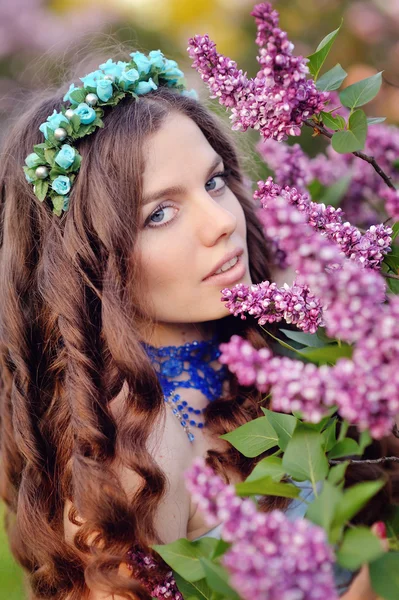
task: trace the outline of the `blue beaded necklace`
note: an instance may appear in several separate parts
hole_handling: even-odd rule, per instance
[[[203,422],[197,422],[192,416],[197,415],[202,415],[206,409],[194,409],[176,393],[177,387],[199,389],[211,402],[221,396],[223,382],[227,377],[227,368],[224,364],[218,371],[209,364],[218,358],[221,353],[218,347],[218,340],[215,335],[211,340],[201,341],[196,341],[179,346],[169,346],[155,347],[145,343],[141,343],[154,365],[164,396],[164,400],[171,408],[185,430],[190,442],[194,442],[194,436],[189,426],[203,428]],[[183,373],[187,373],[187,379],[175,380]]]

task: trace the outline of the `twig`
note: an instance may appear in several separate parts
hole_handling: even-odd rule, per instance
[[[383,457],[376,459],[352,459],[344,458],[340,460],[330,459],[328,463],[333,465],[340,464],[347,461],[351,464],[379,464],[385,462],[399,462],[399,457],[392,456],[388,457]]]
[[[399,276],[397,275],[392,274],[381,271],[380,270],[380,274],[384,277],[399,280]]]
[[[390,188],[396,190],[396,189],[392,182],[390,177],[384,172],[378,164],[373,157],[359,151],[351,153],[372,165],[375,170],[378,174]],[[326,129],[321,125],[309,119],[308,119],[303,122],[308,126],[330,139],[332,138],[333,134]]]

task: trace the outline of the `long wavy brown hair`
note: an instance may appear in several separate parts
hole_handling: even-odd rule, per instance
[[[268,249],[249,193],[244,183],[237,150],[222,124],[201,103],[162,87],[134,101],[126,98],[105,114],[105,127],[75,143],[84,160],[70,196],[70,209],[59,219],[47,204],[38,202],[21,169],[34,144],[42,142],[39,126],[55,110],[60,111],[62,94],[57,92],[29,102],[29,108],[16,119],[3,144],[0,177],[0,341],[1,495],[7,506],[7,527],[12,553],[28,574],[32,598],[80,600],[88,597],[90,588],[100,586],[125,598],[151,598],[134,578],[122,577],[117,571],[133,544],[148,548],[149,543],[162,543],[154,527],[154,515],[166,489],[166,477],[146,448],[147,438],[166,406],[156,373],[141,344],[138,331],[149,324],[141,292],[139,267],[133,259],[140,219],[143,161],[141,150],[146,136],[159,130],[167,116],[174,111],[192,118],[231,173],[227,183],[239,200],[246,216],[250,271],[253,282],[270,279]],[[217,437],[262,414],[260,408],[268,404],[256,390],[240,387],[234,376],[230,375],[230,396],[210,403],[205,414],[206,426]],[[231,446],[225,451],[208,451],[207,463],[224,475],[227,466],[246,477],[260,458],[247,459]],[[255,321],[227,317],[218,323],[221,340],[226,342],[233,333],[241,334],[259,348],[267,344]],[[116,460],[140,475],[144,483],[133,499],[126,494],[114,467]],[[84,519],[72,544],[64,538],[63,513],[66,500],[74,502],[68,518],[75,523],[77,514]],[[366,519],[372,521],[393,493],[390,481]],[[125,382],[128,389],[117,418],[110,409],[111,401],[120,393]],[[263,510],[287,505],[285,498],[264,501]],[[378,467],[361,474],[362,479],[379,477],[383,469]],[[374,444],[372,454],[377,456],[386,449]]]

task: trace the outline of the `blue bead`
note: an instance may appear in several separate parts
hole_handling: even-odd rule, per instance
[[[204,426],[204,424],[203,423],[199,423],[198,426],[198,428],[203,428]]]
[[[188,411],[191,412],[195,411],[194,410],[192,407],[188,407]]]
[[[180,410],[183,410],[183,405],[182,404],[178,404],[177,408]]]
[[[194,426],[195,424],[196,426],[196,422],[194,420],[190,420],[189,423],[189,424]]]
[[[182,416],[183,418],[187,419],[189,417],[188,413],[183,413]]]
[[[172,411],[174,414],[178,414],[179,411],[174,407],[173,409],[172,407]]]
[[[184,401],[182,402],[183,406],[187,406],[187,401]]]
[[[201,410],[197,409],[194,410],[195,414],[200,414],[201,412]]]
[[[181,423],[182,426],[186,426],[187,424],[185,420],[182,420]]]
[[[186,435],[188,435],[188,438],[190,442],[193,442],[194,440],[194,435],[190,432]]]

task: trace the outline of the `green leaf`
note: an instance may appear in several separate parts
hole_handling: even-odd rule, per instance
[[[47,194],[48,189],[49,185],[48,181],[40,179],[35,181],[34,188],[34,192],[39,201],[43,202]]]
[[[324,481],[322,490],[317,498],[309,505],[305,517],[315,524],[323,527],[329,535],[331,525],[333,521],[334,514],[338,505],[342,498],[342,492],[331,483],[328,481]]]
[[[399,552],[389,552],[378,558],[370,563],[369,569],[372,587],[375,592],[385,600],[398,600],[399,596]]]
[[[346,490],[345,490],[343,498],[334,517],[334,525],[343,525],[349,521],[366,505],[369,500],[377,494],[384,485],[384,481],[369,481],[367,482],[362,482],[352,486]]]
[[[220,539],[217,540],[217,543],[212,552],[210,553],[209,558],[212,560],[224,554],[230,546],[231,544],[227,542],[220,538]]]
[[[279,482],[274,481],[271,476],[265,476],[263,478],[248,482],[248,481],[237,483],[235,487],[238,496],[245,496],[258,494],[262,495],[279,496],[289,498],[298,498],[300,491],[298,487],[292,484]]]
[[[378,537],[371,532],[367,527],[357,527],[359,528],[349,529],[345,532],[343,541],[340,547],[336,553],[338,563],[343,567],[353,571],[359,569],[362,565],[374,560],[385,554],[380,541]]]
[[[57,213],[61,214],[62,209],[64,204],[65,199],[64,196],[60,195],[56,195],[51,197],[51,200],[53,204],[54,209],[58,212]]]
[[[292,435],[297,423],[297,419],[293,416],[288,414],[273,412],[275,411],[268,410],[262,407],[262,411],[268,419],[272,426],[278,437],[278,444],[281,450],[285,451],[288,443],[292,437]]]
[[[325,452],[328,452],[335,446],[336,442],[336,419],[334,419],[322,433],[323,437],[323,447]]]
[[[225,439],[229,442],[246,457],[255,457],[278,444],[278,436],[266,417],[260,417],[245,424],[226,434],[219,436],[221,439]]]
[[[328,475],[328,481],[334,485],[336,486],[340,484],[344,479],[345,473],[347,468],[349,464],[349,461],[341,461],[343,462],[332,467],[331,468]]]
[[[201,580],[204,576],[204,572],[199,559],[202,557],[208,557],[217,545],[218,540],[214,538],[206,537],[203,539],[191,542],[185,538],[181,538],[171,543],[163,545],[153,545],[151,546],[165,561],[171,568],[187,580],[191,582]]]
[[[314,80],[316,81],[319,74],[320,70],[324,63],[335,40],[342,25],[342,19],[341,24],[337,29],[330,33],[321,41],[316,50],[316,52],[308,56],[309,61],[308,66],[311,74]]]
[[[288,445],[283,458],[283,466],[288,474],[299,481],[309,480],[312,484],[314,490],[316,490],[316,483],[325,478],[328,472],[328,464],[327,459],[323,450],[323,436],[319,433],[309,428],[304,424],[298,423],[291,440]]]
[[[338,441],[340,441],[344,439],[348,431],[349,427],[349,422],[345,420],[343,420],[340,424],[340,429],[338,439]]]
[[[384,261],[383,262],[388,265],[389,269],[396,275],[399,269],[399,255],[395,254],[391,251],[389,254],[384,257]]]
[[[44,153],[45,159],[48,164],[52,166],[54,165],[54,159],[56,155],[58,152],[58,150],[47,148],[44,151]]]
[[[399,281],[394,279],[390,279],[390,277],[387,281],[390,292],[396,295],[398,295],[399,293]]]
[[[40,143],[33,146],[33,148],[34,152],[44,160],[44,152],[47,147],[48,146],[44,143]]]
[[[53,180],[57,177],[61,175],[66,175],[68,174],[66,170],[61,167],[57,165],[54,165],[51,169],[49,173],[49,176],[51,180]]]
[[[270,476],[274,481],[280,481],[285,474],[285,471],[282,465],[282,458],[275,456],[268,456],[261,460],[255,467],[249,476],[247,477],[246,482],[254,481],[262,478],[266,476]]]
[[[328,454],[328,459],[336,459],[353,455],[361,455],[362,453],[360,449],[359,444],[354,440],[350,438],[346,438],[338,442],[334,445]]]
[[[352,109],[362,106],[371,101],[379,92],[382,82],[382,71],[372,76],[364,79],[347,87],[339,93],[341,103],[345,106]]]
[[[344,80],[347,76],[347,74],[340,64],[338,63],[330,70],[320,76],[316,83],[316,88],[320,91],[330,91],[337,90],[341,85]]]
[[[338,206],[348,190],[350,183],[352,179],[352,175],[348,174],[341,177],[334,183],[326,188],[325,192],[320,198],[319,202],[336,207]]]
[[[228,582],[229,579],[227,571],[221,566],[207,559],[201,558],[200,561],[206,576],[207,582],[212,589],[223,595],[223,598],[227,598],[230,600],[240,600],[240,598],[236,592],[230,586]]]
[[[342,154],[355,152],[364,148],[367,135],[367,119],[364,111],[358,109],[349,118],[347,131],[339,131],[334,134],[331,139],[333,148],[337,152]]]
[[[279,329],[286,337],[302,344],[305,346],[310,347],[320,348],[325,346],[325,343],[315,334],[311,334],[300,331],[294,331],[283,329]]]
[[[74,161],[70,167],[69,168],[70,171],[77,171],[80,167],[82,159],[81,155],[80,154],[76,152],[75,154]]]
[[[347,344],[330,344],[320,348],[307,348],[301,349],[301,354],[311,361],[319,365],[327,364],[334,365],[338,359],[344,357],[351,358],[353,351],[353,347]]]
[[[392,237],[392,241],[396,239],[396,238],[399,234],[399,221],[397,222],[396,222],[392,225],[393,233],[391,237]]]
[[[84,88],[79,88],[70,93],[69,96],[72,99],[77,103],[83,103],[87,94],[87,93]]]
[[[362,431],[359,438],[359,442],[360,454],[363,455],[365,448],[369,446],[372,442],[372,439],[370,434],[368,430],[363,430],[365,431]]]
[[[178,573],[174,573],[174,577],[177,585],[184,598],[188,600],[190,599],[201,600],[211,600],[213,592],[205,578],[195,582],[191,582],[186,581],[183,577],[180,577]]]
[[[346,126],[346,122],[344,118],[340,115],[333,116],[329,113],[322,111],[320,115],[325,126],[333,130],[343,130]]]
[[[377,124],[384,122],[386,119],[386,117],[368,117],[367,119],[367,123],[368,125]]]

